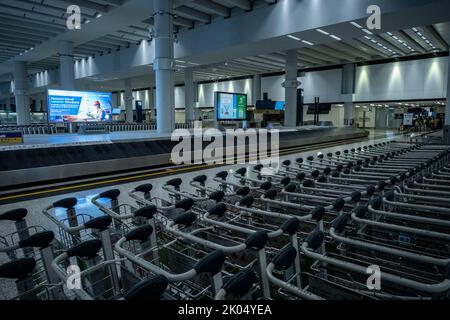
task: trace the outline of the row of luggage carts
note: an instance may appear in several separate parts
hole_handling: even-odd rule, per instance
[[[167,181],[162,188],[167,197],[154,197],[152,184],[142,184],[130,191],[126,197],[116,188],[97,195],[89,200],[103,213],[96,218],[79,212],[77,198],[66,198],[49,205],[42,213],[54,223],[52,231],[26,224],[27,209],[18,209],[0,214],[0,223],[15,223],[16,233],[0,237],[0,251],[7,255],[9,261],[0,266],[0,277],[15,281],[17,294],[14,299],[160,299],[175,300],[232,299],[255,300],[387,299],[414,300],[448,299],[450,292],[450,150],[449,146],[399,143],[381,143],[360,148],[283,161],[277,172],[267,175],[262,165],[219,172],[213,176],[200,175],[187,182],[177,178]]]

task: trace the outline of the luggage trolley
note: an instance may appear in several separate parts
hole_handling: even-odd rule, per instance
[[[74,299],[85,300],[157,300],[161,298],[166,290],[168,285],[167,279],[161,276],[150,277],[143,279],[136,277],[131,284],[128,279],[122,282],[119,290],[113,284],[112,275],[111,271],[113,266],[120,266],[122,259],[105,260],[101,258],[99,254],[102,248],[102,242],[97,239],[91,239],[80,243],[57,256],[52,263],[52,267],[63,283],[72,285],[65,289],[74,294]],[[79,272],[74,274],[68,274],[65,268],[70,259],[75,257],[78,260],[82,260],[85,264],[85,268]]]

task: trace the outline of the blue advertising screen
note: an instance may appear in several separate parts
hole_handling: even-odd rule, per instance
[[[48,106],[49,122],[103,122],[112,120],[112,94],[104,92],[92,92],[76,91],[56,90],[48,90]]]

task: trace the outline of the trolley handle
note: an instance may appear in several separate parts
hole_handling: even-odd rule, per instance
[[[220,273],[226,258],[224,252],[217,250],[210,253],[201,259],[189,270],[180,274],[174,274],[157,266],[152,263],[137,256],[122,246],[127,242],[132,241],[147,241],[153,232],[153,228],[149,225],[144,225],[133,230],[124,236],[116,243],[115,248],[117,252],[139,266],[153,273],[166,277],[169,282],[179,282],[188,280],[202,273],[209,273],[214,275]]]
[[[0,214],[0,221],[7,221],[20,222],[24,220],[28,213],[28,210],[24,208],[17,208],[19,209],[14,209],[6,212],[2,214]]]
[[[270,281],[271,282],[281,288],[291,293],[304,299],[311,300],[322,300],[324,299],[306,290],[293,285],[278,278],[273,275],[273,270],[284,271],[288,269],[293,266],[298,254],[297,250],[292,246],[287,246],[286,248],[279,252],[271,262],[267,266],[265,271]]]
[[[37,248],[42,249],[50,246],[53,241],[55,237],[53,231],[43,231],[29,236],[25,239],[21,240],[16,244],[11,246],[5,247],[0,248],[0,252],[8,252],[16,250],[20,248]]]
[[[367,270],[366,267],[349,262],[329,257],[316,251],[322,244],[325,238],[323,232],[316,230],[308,236],[308,237],[301,247],[303,253],[310,258],[345,269],[346,270],[362,274],[366,274]],[[446,291],[450,289],[450,280],[446,279],[441,282],[433,284],[423,283],[395,275],[383,271],[383,277],[386,281],[424,292],[431,293],[438,293]]]
[[[176,235],[193,242],[198,243],[205,246],[216,250],[220,250],[226,253],[238,252],[247,249],[253,249],[258,251],[265,247],[268,240],[268,236],[267,232],[263,231],[259,231],[250,235],[243,243],[232,246],[226,246],[195,236],[194,232],[188,233],[178,229],[178,225],[190,226],[196,221],[197,217],[192,213],[187,213],[180,216],[168,223],[166,227],[168,231]]]

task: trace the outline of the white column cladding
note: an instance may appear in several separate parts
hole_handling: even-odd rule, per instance
[[[175,67],[174,54],[173,16],[173,0],[153,0],[154,16],[154,33],[155,51],[154,68],[156,76],[156,98],[157,120],[157,133],[170,133],[175,129],[174,76]]]
[[[353,96],[355,92],[355,87],[356,65],[354,64],[347,64],[343,66],[342,73],[342,92],[344,99],[344,126],[353,126],[355,122],[355,113],[353,101]]]
[[[253,76],[253,87],[252,94],[253,106],[256,106],[256,102],[261,99],[262,90],[261,89],[261,75],[259,74],[257,74]]]
[[[59,67],[60,73],[60,85],[61,89],[68,90],[74,90],[75,88],[74,60],[73,51],[73,42],[69,41],[59,41],[59,49],[60,69]]]
[[[14,68],[13,72],[14,82],[14,90],[16,109],[17,125],[27,125],[31,124],[30,103],[30,99],[28,90],[29,84],[28,78],[28,74],[26,62],[22,61],[14,61]]]
[[[285,127],[297,127],[297,89],[299,85],[297,78],[298,78],[298,71],[297,67],[298,59],[298,55],[297,50],[290,50],[286,52],[286,69],[285,67],[286,78],[284,83],[285,91],[285,112],[284,123]]]
[[[134,101],[133,94],[131,80],[132,79],[125,79],[125,91],[124,98],[125,102],[126,118],[126,122],[131,123],[135,122],[134,121],[133,114],[134,116],[133,109],[133,99]]]
[[[186,122],[195,120],[195,92],[194,94],[195,86],[193,72],[193,68],[187,68],[184,70],[185,80],[185,108]]]
[[[448,63],[447,84],[446,104],[445,113],[445,122],[444,137],[444,141],[446,144],[450,144],[450,58],[449,56]]]

